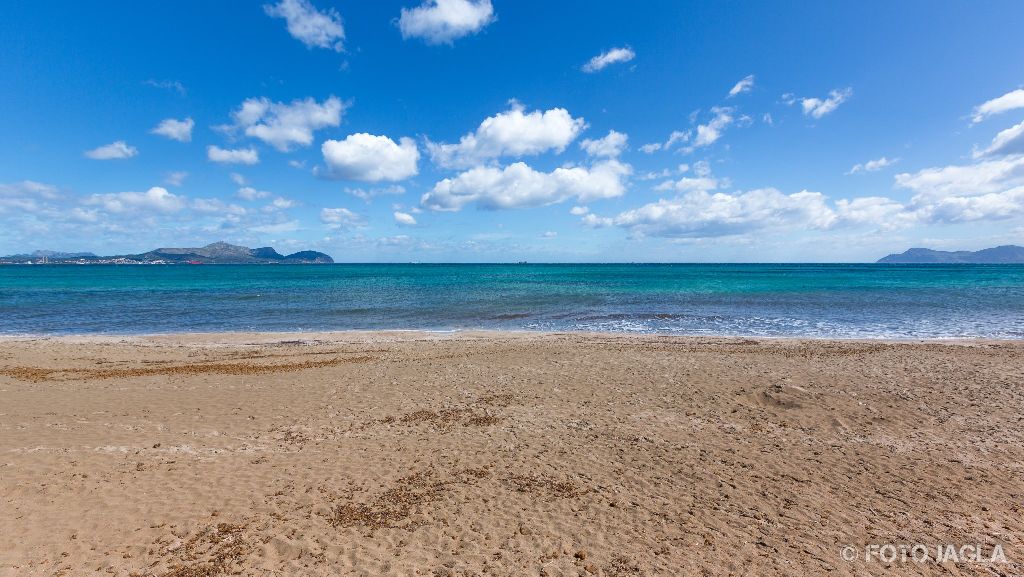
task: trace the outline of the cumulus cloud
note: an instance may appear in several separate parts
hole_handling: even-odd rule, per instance
[[[736,83],[730,90],[728,94],[729,98],[751,91],[754,85],[755,81],[754,75],[749,75]]]
[[[266,234],[280,234],[292,232],[300,230],[301,226],[297,220],[281,222],[247,227],[247,230],[254,232]]]
[[[645,144],[640,147],[641,151],[647,154],[652,154],[660,150],[668,150],[676,144],[688,142],[693,134],[691,130],[684,131],[674,130],[669,136],[667,140],[663,143],[658,142]]]
[[[334,50],[339,52],[343,50],[343,42],[345,34],[341,18],[337,11],[331,8],[321,12],[307,0],[282,0],[276,4],[263,6],[266,14],[272,17],[285,19],[288,32],[291,36],[300,41],[309,48],[322,48]]]
[[[258,152],[254,148],[236,149],[224,149],[214,145],[207,146],[207,156],[209,161],[227,164],[235,164],[254,165],[259,162]]]
[[[826,229],[836,222],[836,213],[826,205],[824,194],[806,191],[787,195],[770,188],[732,194],[695,191],[673,199],[662,199],[611,217],[601,217],[591,214],[585,216],[583,222],[591,227],[614,226],[629,230],[633,235],[678,238],[704,238],[744,234],[767,228],[797,227],[817,229]]]
[[[916,193],[906,208],[921,222],[966,222],[982,220],[999,220],[1024,214],[1024,155],[1015,155],[997,159],[985,160],[968,165],[956,165],[929,168],[913,173],[904,173],[896,176],[896,185]]]
[[[852,96],[853,92],[852,88],[837,89],[830,91],[829,96],[823,99],[814,97],[801,99],[800,102],[804,115],[819,119],[832,112]]]
[[[976,150],[973,154],[974,158],[979,158],[989,156],[1024,154],[1024,121],[1012,127],[1001,131],[994,138],[989,146],[982,150]]]
[[[184,171],[175,171],[167,174],[164,180],[165,184],[173,186],[181,186],[185,180],[189,175],[189,173]]]
[[[87,158],[98,160],[125,159],[133,157],[137,155],[139,151],[135,147],[128,145],[123,141],[115,141],[115,142],[85,152],[84,154]]]
[[[698,125],[696,129],[696,133],[689,145],[682,150],[688,154],[698,148],[709,146],[719,140],[727,127],[731,125],[735,120],[733,113],[734,109],[729,107],[715,107],[710,110],[714,115],[712,119],[706,123]],[[664,147],[669,148],[674,141],[671,137]],[[681,133],[685,134],[687,139],[689,138],[689,133]],[[677,134],[673,132],[673,137]]]
[[[678,192],[709,191],[727,187],[731,182],[727,179],[720,179],[713,177],[710,165],[707,161],[694,162],[693,175],[674,180],[665,181],[654,188],[658,191],[674,191]],[[691,167],[686,164],[680,164],[677,168],[677,173],[687,173]],[[656,178],[670,175],[672,172],[666,169],[661,173],[652,176]]]
[[[1017,89],[985,102],[974,109],[972,116],[972,123],[976,124],[991,116],[1013,110],[1017,109],[1024,108],[1024,89]]]
[[[698,176],[696,177],[684,177],[674,181],[667,181],[655,187],[655,190],[662,191],[676,191],[680,192],[699,191],[709,191],[718,189],[721,187],[718,179],[708,176]]]
[[[854,165],[846,174],[855,174],[863,172],[875,172],[891,166],[899,161],[899,158],[891,159],[883,156],[883,157]]]
[[[37,182],[30,180],[24,180],[19,182],[6,184],[0,182],[0,197],[35,196],[48,199],[52,199],[57,198],[57,187],[52,185]]]
[[[393,214],[396,223],[401,226],[413,226],[417,225],[417,222],[413,215],[404,212],[396,211]]]
[[[320,213],[321,222],[334,229],[348,229],[361,225],[361,218],[357,214],[350,210],[345,208],[323,208]]]
[[[853,199],[841,199],[837,201],[835,211],[839,220],[846,223],[870,225],[886,230],[890,230],[914,224],[918,217],[904,205],[892,199],[884,197],[862,197]]]
[[[228,215],[239,216],[243,215],[247,213],[246,209],[238,205],[227,203],[219,199],[211,198],[205,199],[196,199],[189,203],[189,208],[196,212],[206,214]]]
[[[160,122],[155,128],[151,130],[151,133],[169,138],[181,142],[190,142],[192,137],[192,132],[194,125],[194,121],[191,117],[183,120],[169,118]]]
[[[269,204],[264,208],[270,211],[275,210],[284,210],[296,206],[296,201],[289,199],[281,197],[277,197]]]
[[[156,212],[167,213],[174,212],[184,209],[187,205],[186,198],[170,193],[167,189],[160,187],[153,187],[145,192],[129,192],[98,194],[93,194],[85,200],[85,204],[97,206],[108,212],[114,213],[137,212]]]
[[[934,197],[976,194],[984,194],[1003,191],[1014,186],[1024,185],[1024,155],[987,160],[967,165],[955,165],[927,168],[914,173],[902,173],[895,176],[896,186],[908,189],[918,194]]]
[[[608,66],[613,64],[631,61],[635,58],[635,53],[629,46],[611,49],[591,58],[588,62],[583,65],[582,70],[588,73],[593,73],[602,70]]]
[[[605,137],[598,139],[585,139],[580,143],[580,147],[591,157],[600,157],[615,158],[619,156],[626,147],[629,136],[611,129]]]
[[[496,19],[491,0],[427,0],[416,8],[402,8],[398,23],[403,38],[421,38],[429,44],[451,44],[455,40],[478,32]]]
[[[358,187],[354,188],[347,187],[343,190],[347,193],[368,202],[377,196],[386,195],[400,195],[406,192],[405,186],[397,185],[379,187],[365,188]]]
[[[63,213],[57,209],[53,203],[47,201],[58,199],[57,187],[29,180],[6,184],[0,183],[0,214],[11,212],[21,212],[30,213],[37,216],[58,216]]]
[[[252,187],[244,186],[239,188],[235,195],[238,198],[249,201],[253,201],[269,197],[271,193],[270,192],[258,190]]]
[[[522,105],[513,101],[510,109],[485,119],[474,132],[463,136],[458,144],[449,144],[428,142],[427,147],[435,164],[448,168],[467,168],[488,160],[504,156],[518,157],[539,154],[549,151],[561,152],[588,126],[583,118],[573,118],[565,108],[555,108],[542,112],[538,110],[527,113]]]
[[[415,142],[411,138],[403,137],[397,143],[387,136],[380,136],[363,133],[351,134],[343,141],[329,140],[323,143],[322,151],[327,167],[326,177],[338,179],[372,182],[404,180],[418,173],[417,165],[420,154]]]
[[[422,195],[421,204],[426,208],[442,211],[456,211],[473,202],[480,208],[489,210],[534,207],[558,203],[574,197],[578,202],[621,196],[625,191],[625,180],[631,172],[631,166],[612,159],[598,162],[588,168],[580,167],[558,168],[551,172],[540,172],[521,162],[514,163],[504,168],[490,167],[477,167],[438,182],[431,191]]]
[[[587,214],[590,212],[589,207],[585,206],[575,206],[570,209],[570,214],[577,216],[582,216]]]
[[[241,130],[248,136],[261,140],[283,152],[287,152],[293,144],[308,146],[313,142],[314,132],[323,128],[339,126],[342,114],[346,106],[339,98],[332,96],[318,104],[313,98],[297,99],[289,103],[273,102],[266,98],[252,98],[245,100],[237,110],[232,113],[235,124],[219,128],[229,132]]]

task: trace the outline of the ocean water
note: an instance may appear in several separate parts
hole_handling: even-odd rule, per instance
[[[687,264],[539,265],[344,264],[277,266],[0,266],[0,334],[121,334],[228,331],[307,331],[385,329],[457,330],[490,329],[720,335],[856,338],[1024,338],[1024,265],[723,265]]]

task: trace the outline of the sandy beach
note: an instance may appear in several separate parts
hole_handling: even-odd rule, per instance
[[[228,334],[127,337],[4,338],[0,345],[0,576],[447,575],[1024,575],[1024,343],[990,341],[898,343],[513,333],[333,333],[329,334]],[[998,544],[1007,561],[886,562],[870,555],[870,545],[981,545],[987,556]]]

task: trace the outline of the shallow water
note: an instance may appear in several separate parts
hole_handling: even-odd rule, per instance
[[[704,335],[787,336],[847,338],[1024,338],[1024,265],[853,265],[701,264],[521,265],[341,264],[337,265],[67,266],[0,266],[0,333],[61,334],[124,334],[203,331],[307,331],[369,329],[461,330],[465,329],[571,330]]]

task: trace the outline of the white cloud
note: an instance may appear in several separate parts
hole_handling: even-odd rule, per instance
[[[265,12],[272,17],[285,19],[289,34],[310,48],[315,47],[342,51],[345,34],[341,18],[337,11],[332,8],[325,11],[320,11],[307,0],[282,0],[275,5],[264,5]]]
[[[697,126],[696,135],[693,139],[691,144],[682,150],[688,153],[694,151],[695,149],[708,146],[720,139],[725,129],[734,122],[733,112],[733,108],[725,107],[715,107],[711,109],[714,116],[709,122]],[[673,141],[670,137],[669,143],[665,144],[667,149]]]
[[[414,141],[407,137],[401,138],[398,144],[386,136],[380,136],[363,133],[349,135],[344,141],[330,140],[323,143],[322,152],[328,169],[327,174],[330,178],[371,182],[390,181],[400,181],[416,175],[418,171],[417,165],[420,154]]]
[[[649,143],[641,146],[640,150],[647,154],[651,154],[660,150],[668,150],[677,143],[684,143],[689,141],[693,132],[689,130],[685,131],[674,130],[669,136],[667,140],[663,143]]]
[[[229,132],[240,129],[248,136],[256,138],[273,146],[283,152],[287,152],[292,144],[309,146],[313,141],[315,131],[325,128],[339,126],[346,105],[336,97],[332,96],[318,104],[313,98],[297,99],[287,104],[280,102],[273,102],[266,98],[252,98],[245,100],[233,114],[235,125],[219,127]]]
[[[710,194],[705,191],[692,192],[670,200],[663,199],[620,214],[614,217],[601,217],[591,214],[584,217],[584,223],[590,226],[616,226],[629,230],[633,235],[678,238],[705,238],[744,234],[767,228],[786,228],[797,227],[815,229],[830,228],[837,220],[836,213],[826,205],[824,194],[806,191],[786,195],[774,189],[768,188],[733,194],[720,193]]]
[[[704,176],[702,177],[684,177],[674,181],[665,182],[655,187],[655,190],[662,191],[667,191],[672,190],[680,192],[701,191],[708,191],[715,190],[721,187],[718,179]]]
[[[841,199],[836,202],[836,213],[841,222],[856,224],[864,224],[878,227],[885,230],[891,230],[916,223],[917,216],[900,203],[894,200],[883,197],[861,197],[853,199]]]
[[[259,157],[257,152],[254,148],[238,149],[224,149],[214,145],[207,146],[207,155],[209,160],[215,162],[229,164],[235,164],[254,165],[259,162]]]
[[[619,156],[626,147],[629,136],[611,129],[605,137],[598,139],[585,139],[580,143],[580,147],[591,157],[600,157],[615,158]]]
[[[191,209],[199,213],[209,214],[241,216],[247,213],[246,209],[236,204],[229,204],[219,199],[211,198],[205,199],[195,199],[188,205]]]
[[[192,137],[192,131],[194,127],[194,121],[191,117],[184,120],[169,118],[160,122],[150,133],[159,135],[182,142],[190,142]]]
[[[588,168],[580,167],[558,168],[549,173],[539,172],[522,162],[512,164],[504,168],[488,167],[476,167],[451,178],[438,182],[430,192],[424,194],[421,199],[422,206],[434,210],[456,211],[473,202],[481,209],[501,209],[535,207],[557,203],[572,198],[582,201],[616,197],[625,193],[624,179],[631,173],[631,167],[616,160],[603,160]]]
[[[402,8],[398,22],[403,38],[421,38],[430,44],[451,44],[454,40],[478,32],[496,19],[491,0],[427,0],[421,5],[414,8]]]
[[[989,147],[981,151],[976,150],[973,155],[975,159],[988,156],[1024,154],[1024,121],[1012,127],[1001,131],[994,138]]]
[[[393,214],[395,220],[398,225],[405,226],[415,226],[417,223],[416,219],[410,214],[404,212],[396,211]]]
[[[357,214],[350,210],[345,208],[323,208],[320,213],[320,218],[323,223],[334,229],[346,229],[355,227],[361,225],[361,218]]]
[[[185,180],[189,175],[189,173],[184,171],[175,171],[167,174],[164,180],[165,183],[172,186],[181,186]]]
[[[924,169],[915,173],[903,173],[896,175],[895,180],[897,186],[908,189],[918,194],[933,197],[971,195],[977,195],[1003,191],[1016,186],[1024,185],[1024,155],[988,160],[968,165],[954,165]]]
[[[279,234],[297,231],[301,228],[300,223],[296,220],[256,226],[251,226],[246,229],[253,232],[267,234]]]
[[[1017,187],[1008,190],[979,195],[965,196],[953,196],[938,198],[925,198],[926,202],[921,202],[911,206],[916,207],[916,216],[919,221],[938,223],[949,223],[970,222],[984,220],[998,220],[1024,216],[1024,187]]]
[[[247,182],[244,176],[236,172],[232,172],[230,175],[231,180],[239,186],[246,186]]]
[[[584,119],[572,117],[568,111],[562,108],[555,108],[543,112],[536,110],[525,114],[522,104],[513,101],[509,110],[485,119],[474,133],[464,135],[458,144],[428,143],[428,149],[434,162],[441,166],[449,168],[464,168],[476,165],[484,161],[502,156],[518,157],[543,153],[549,151],[562,152],[587,126]]]
[[[677,130],[672,132],[667,140],[663,145],[666,150],[671,148],[675,144],[681,142],[688,142],[692,135],[691,131],[679,131]]]
[[[167,213],[179,211],[186,207],[187,203],[184,197],[178,196],[161,187],[153,187],[145,192],[129,192],[98,194],[93,194],[85,200],[85,204],[99,206],[105,211],[113,213],[138,212],[154,212]]]
[[[181,96],[187,95],[187,91],[183,84],[179,81],[173,80],[163,80],[147,79],[143,84],[157,88],[175,91]]]
[[[904,173],[896,176],[896,185],[916,193],[906,208],[921,222],[966,222],[982,220],[997,220],[1024,215],[1024,154],[979,162],[969,165],[956,165],[929,168],[913,173]]]
[[[829,96],[825,99],[815,98],[804,98],[800,101],[803,113],[816,119],[819,119],[832,112],[853,95],[852,88],[830,90]]]
[[[883,156],[883,157],[854,165],[846,174],[855,174],[863,172],[875,172],[893,165],[899,161],[899,158],[891,159]]]
[[[296,202],[294,200],[288,199],[281,197],[277,197],[266,207],[275,210],[282,210],[290,208],[296,206]]]
[[[137,155],[138,151],[135,147],[128,145],[123,141],[117,141],[85,152],[84,155],[89,158],[98,160],[121,159],[131,158]]]
[[[696,175],[700,177],[706,177],[711,175],[712,171],[709,162],[705,160],[694,162],[693,170]],[[678,166],[680,172],[685,172],[689,168],[688,165],[682,164]]]
[[[271,193],[258,190],[252,187],[244,186],[237,191],[235,196],[243,200],[252,201],[269,197]]]
[[[570,209],[570,214],[577,216],[582,216],[588,214],[590,211],[587,206],[575,206]]]
[[[735,84],[728,94],[728,97],[732,97],[751,91],[754,85],[755,81],[754,75],[749,75],[744,78]]]
[[[96,209],[84,209],[80,207],[75,207],[70,211],[69,216],[71,220],[84,223],[94,223],[100,221],[100,212]]]
[[[541,234],[541,238],[548,239],[556,238],[558,235],[557,231],[545,231],[545,232]]]
[[[601,70],[610,65],[617,63],[628,62],[635,58],[635,53],[629,46],[624,47],[613,48],[590,59],[582,68],[583,72],[593,73]]]
[[[0,183],[0,197],[36,196],[48,199],[53,199],[57,197],[57,187],[52,185],[37,182],[29,180],[25,180],[20,182],[7,184]]]
[[[978,123],[993,115],[999,114],[1016,109],[1024,108],[1024,89],[1017,89],[1003,95],[985,102],[974,109],[972,117],[972,123]]]
[[[368,202],[377,196],[386,195],[400,195],[405,193],[406,189],[400,185],[390,185],[390,186],[367,188],[351,188],[347,187],[343,190],[349,194]]]

